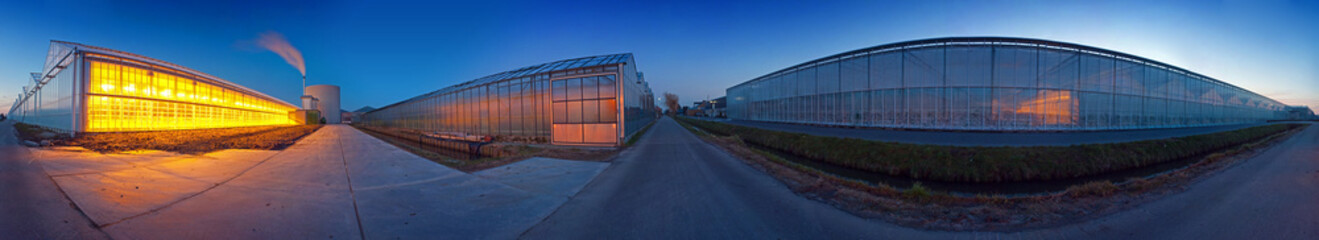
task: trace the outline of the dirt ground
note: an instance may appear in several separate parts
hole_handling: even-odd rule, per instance
[[[157,150],[189,154],[200,154],[227,149],[281,150],[295,143],[299,139],[319,129],[320,125],[269,126],[208,129],[107,133],[85,133],[73,138],[28,125],[26,126],[17,126],[21,139],[56,146],[79,146],[96,152],[107,153],[141,150]]]
[[[919,187],[903,190],[884,185],[875,185],[838,177],[779,158],[774,155],[751,148],[736,137],[720,137],[698,133],[703,139],[724,149],[753,166],[772,175],[786,184],[795,192],[803,196],[830,204],[863,217],[882,219],[902,226],[936,230],[973,231],[1010,231],[1057,226],[1096,218],[1182,191],[1190,184],[1259,153],[1262,149],[1299,131],[1292,129],[1267,138],[1207,156],[1205,159],[1186,168],[1143,179],[1135,178],[1119,183],[1095,182],[1071,187],[1066,191],[1048,195],[1016,197],[994,196],[961,197],[932,191]]]
[[[419,156],[452,168],[468,173],[502,166],[534,157],[543,157],[572,160],[606,162],[615,157],[622,148],[587,148],[556,146],[540,143],[531,143],[526,140],[522,140],[510,142],[498,142],[482,146],[481,150],[484,156],[472,159],[466,159],[454,154],[464,154],[458,151],[438,151],[426,148],[419,148],[417,143],[411,141],[403,142],[396,137],[381,133],[390,129],[366,129],[358,127],[361,131],[386,142]]]

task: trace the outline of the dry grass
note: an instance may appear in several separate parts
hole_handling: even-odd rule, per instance
[[[1118,191],[1118,187],[1109,181],[1097,181],[1079,185],[1070,186],[1066,191],[1068,195],[1074,198],[1089,197],[1107,197],[1112,195]]]
[[[736,136],[717,136],[699,133],[699,129],[688,128],[704,140],[722,148],[752,166],[768,173],[786,184],[795,192],[805,197],[825,202],[863,217],[878,218],[901,225],[924,229],[966,231],[1005,231],[1061,225],[1095,218],[1138,205],[1177,192],[1184,191],[1185,187],[1201,178],[1253,156],[1265,148],[1304,128],[1297,128],[1211,154],[1201,161],[1186,168],[1147,178],[1134,178],[1121,183],[1093,182],[1072,187],[1066,191],[1049,195],[1013,197],[999,196],[955,196],[919,187],[903,190],[880,184],[871,184],[842,178],[794,163],[748,146],[744,141]]]

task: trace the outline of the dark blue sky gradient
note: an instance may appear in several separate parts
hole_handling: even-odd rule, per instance
[[[136,53],[196,69],[294,103],[300,93],[298,73],[275,54],[256,47],[253,40],[264,31],[282,32],[305,56],[310,84],[333,84],[342,86],[342,106],[349,111],[367,105],[377,107],[497,72],[556,60],[612,53],[633,52],[656,93],[674,92],[685,102],[723,95],[727,87],[798,63],[854,49],[907,40],[954,36],[1004,36],[1050,39],[1110,49],[1162,61],[1241,86],[1289,104],[1319,105],[1319,27],[1319,4],[1312,2],[1225,1],[1221,2],[1093,2],[1058,3],[1054,1],[964,2],[915,1],[893,2],[865,1],[855,2],[679,1],[519,2],[467,1],[460,2],[332,1],[301,3],[269,3],[265,1],[165,2],[68,1],[3,1],[0,5],[0,107],[7,109],[30,73],[40,69],[50,39],[78,42]]]

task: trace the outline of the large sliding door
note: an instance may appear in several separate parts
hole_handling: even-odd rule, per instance
[[[553,117],[551,137],[553,144],[615,146],[618,142],[618,114],[616,74],[610,73],[606,74],[575,76],[552,80],[552,113]]]

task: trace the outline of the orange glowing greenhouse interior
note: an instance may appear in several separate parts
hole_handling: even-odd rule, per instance
[[[295,124],[288,116],[289,112],[294,111],[292,107],[204,82],[182,77],[185,73],[164,72],[134,65],[95,60],[93,54],[88,54],[90,70],[87,101],[86,132],[105,132],[166,130]]]

